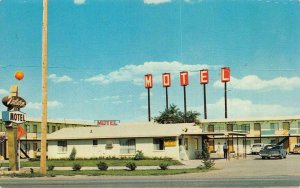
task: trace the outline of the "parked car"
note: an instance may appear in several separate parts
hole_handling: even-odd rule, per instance
[[[263,159],[267,158],[270,159],[272,157],[277,157],[281,159],[284,158],[286,158],[287,152],[283,147],[284,146],[274,145],[268,145],[266,146],[261,150],[259,154],[262,158]]]
[[[296,144],[293,150],[294,155],[295,154],[299,154],[300,152],[300,144]]]
[[[259,154],[260,150],[264,148],[264,144],[262,143],[256,143],[252,145],[251,148],[251,154]]]

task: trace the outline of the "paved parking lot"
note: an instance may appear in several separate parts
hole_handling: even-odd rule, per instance
[[[272,176],[300,176],[300,155],[287,155],[287,159],[262,159],[257,155],[248,155],[246,159],[238,159],[240,160],[235,159],[227,160],[221,159],[215,160],[216,164],[215,167],[222,170],[217,170],[207,173],[201,174],[201,177],[209,178],[210,177],[214,178],[217,177],[260,177],[265,176],[263,177]]]

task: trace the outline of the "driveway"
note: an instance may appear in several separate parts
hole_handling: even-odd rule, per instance
[[[229,160],[221,159],[215,160],[216,165],[214,166],[219,169],[221,169],[201,174],[200,178],[230,177],[260,177],[265,176],[263,177],[270,176],[300,176],[299,169],[300,159],[300,155],[287,155],[287,159],[262,159],[257,155],[250,155],[245,159],[238,159],[240,160],[234,159]],[[189,165],[192,165],[193,161],[188,161]],[[200,162],[199,161],[195,161],[195,164]],[[200,175],[195,175],[198,176]]]

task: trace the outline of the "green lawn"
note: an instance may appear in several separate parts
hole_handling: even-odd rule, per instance
[[[75,171],[60,171],[62,170],[56,171],[48,172],[48,175],[51,176],[63,175],[66,176],[83,175],[92,176],[109,175],[114,176],[147,176],[152,175],[156,176],[161,175],[173,175],[178,174],[193,173],[197,173],[211,171],[208,169],[199,169],[195,168],[193,169],[179,169],[159,170],[137,170],[133,171],[123,170],[112,170],[102,171],[98,170],[98,171],[93,170]]]
[[[133,162],[138,166],[157,166],[162,163],[167,163],[170,165],[182,165],[179,161],[173,160],[166,160],[162,159],[156,160],[152,160],[148,159],[144,160],[140,160],[122,159],[117,160],[103,159],[104,160],[99,159],[97,160],[73,160],[75,161],[67,160],[48,160],[47,162],[47,166],[49,165],[53,165],[56,167],[72,167],[74,163],[79,163],[81,166],[86,167],[96,167],[96,164],[100,161],[106,162],[108,166],[124,166],[129,162]],[[24,162],[21,162],[21,167],[39,167],[40,165],[40,161],[28,161]],[[3,164],[3,166],[7,166],[9,164]]]

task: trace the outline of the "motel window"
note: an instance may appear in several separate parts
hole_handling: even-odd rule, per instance
[[[221,124],[217,124],[216,126],[215,124],[214,131],[217,132],[223,132],[225,129],[225,125]]]
[[[98,144],[98,140],[93,140],[93,146],[97,146]]]
[[[47,133],[50,133],[49,126],[48,124],[47,127]]]
[[[33,143],[33,150],[36,151],[37,151],[38,145],[37,143]]]
[[[136,152],[136,146],[135,139],[120,139],[120,153],[123,154],[135,154]]]
[[[60,126],[58,126],[57,130],[60,130]]]
[[[242,131],[246,133],[249,133],[250,131],[250,124],[243,124],[242,127]]]
[[[58,148],[58,152],[62,153],[63,152],[67,152],[67,141],[58,141],[57,144]]]
[[[214,125],[208,125],[208,132],[214,132]]]
[[[279,126],[279,124],[277,123],[270,123],[270,129],[273,130],[278,130]]]
[[[298,122],[298,129],[300,129],[300,122]]]
[[[37,125],[33,125],[33,133],[37,133]]]
[[[165,149],[164,144],[164,139],[162,138],[154,138],[153,141],[154,150],[164,150]]]
[[[261,130],[261,126],[260,123],[254,123],[254,131],[260,131]]]
[[[233,124],[227,124],[227,131],[231,131],[232,133],[233,129]]]
[[[282,123],[283,129],[284,130],[290,130],[290,123],[288,122],[284,122]]]
[[[52,132],[55,132],[56,131],[56,127],[54,126],[52,126]]]

